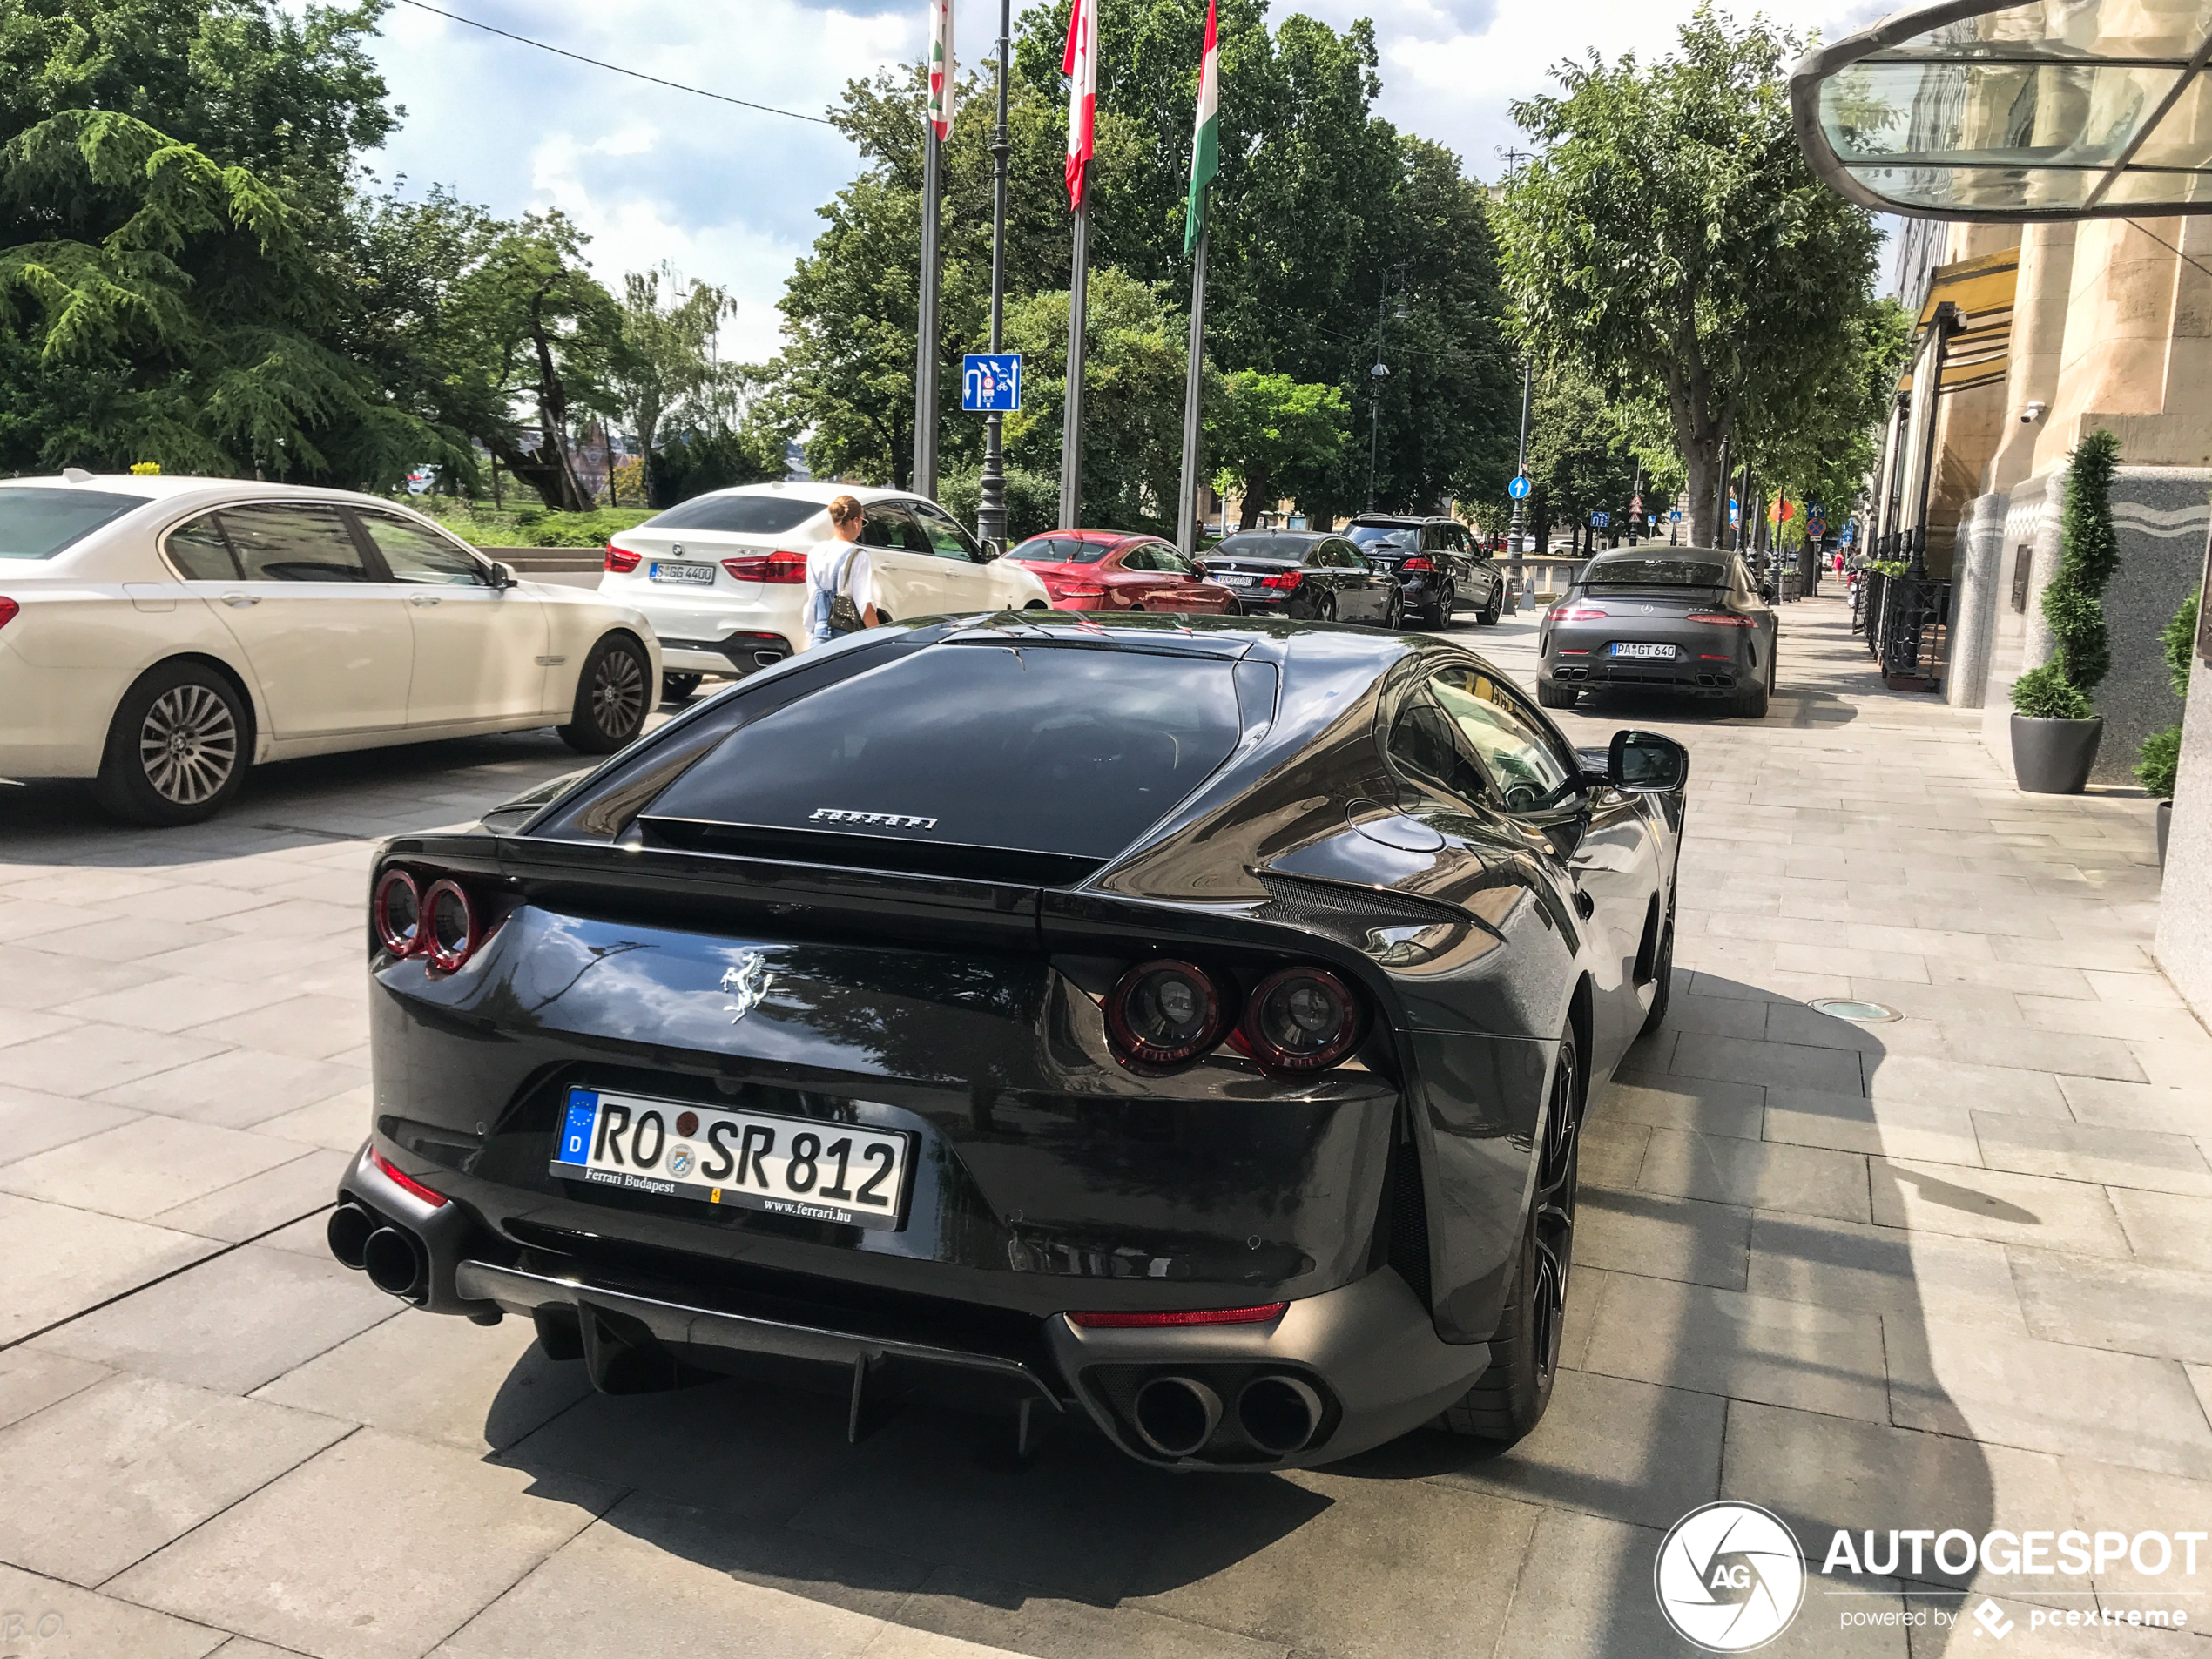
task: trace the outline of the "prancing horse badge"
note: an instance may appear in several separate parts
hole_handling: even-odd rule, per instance
[[[732,964],[726,968],[719,984],[721,990],[733,999],[726,1007],[734,1025],[760,1003],[772,984],[774,977],[766,971],[765,956],[759,951],[749,949],[740,952]]]

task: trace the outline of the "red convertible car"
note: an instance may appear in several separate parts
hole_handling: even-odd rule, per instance
[[[1230,589],[1205,578],[1203,570],[1169,543],[1148,535],[1100,529],[1070,529],[1033,537],[1015,547],[1008,556],[1022,563],[1042,581],[1055,610],[1235,614],[1238,607]]]

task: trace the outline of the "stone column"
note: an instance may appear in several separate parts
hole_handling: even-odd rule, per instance
[[[2004,568],[2003,547],[2008,499],[2002,492],[1977,496],[1960,517],[1955,544],[1948,655],[1944,689],[1946,702],[1957,708],[1979,708],[1984,703],[2000,599],[1999,589]]]

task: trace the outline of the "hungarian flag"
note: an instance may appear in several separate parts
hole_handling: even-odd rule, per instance
[[[953,0],[930,0],[930,44],[927,117],[940,142],[946,138],[954,117],[955,64],[954,60]]]
[[[1192,253],[1204,229],[1210,183],[1218,172],[1218,84],[1219,64],[1215,0],[1209,0],[1197,106],[1193,158],[1186,216],[1186,255]]]
[[[1098,36],[1097,0],[1075,0],[1061,72],[1071,79],[1065,176],[1072,212],[1082,206],[1088,165],[1094,153]]]

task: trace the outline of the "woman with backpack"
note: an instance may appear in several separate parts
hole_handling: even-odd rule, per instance
[[[861,503],[851,495],[840,495],[828,504],[833,538],[817,544],[807,556],[806,649],[877,624],[870,556],[860,542],[865,516]]]

